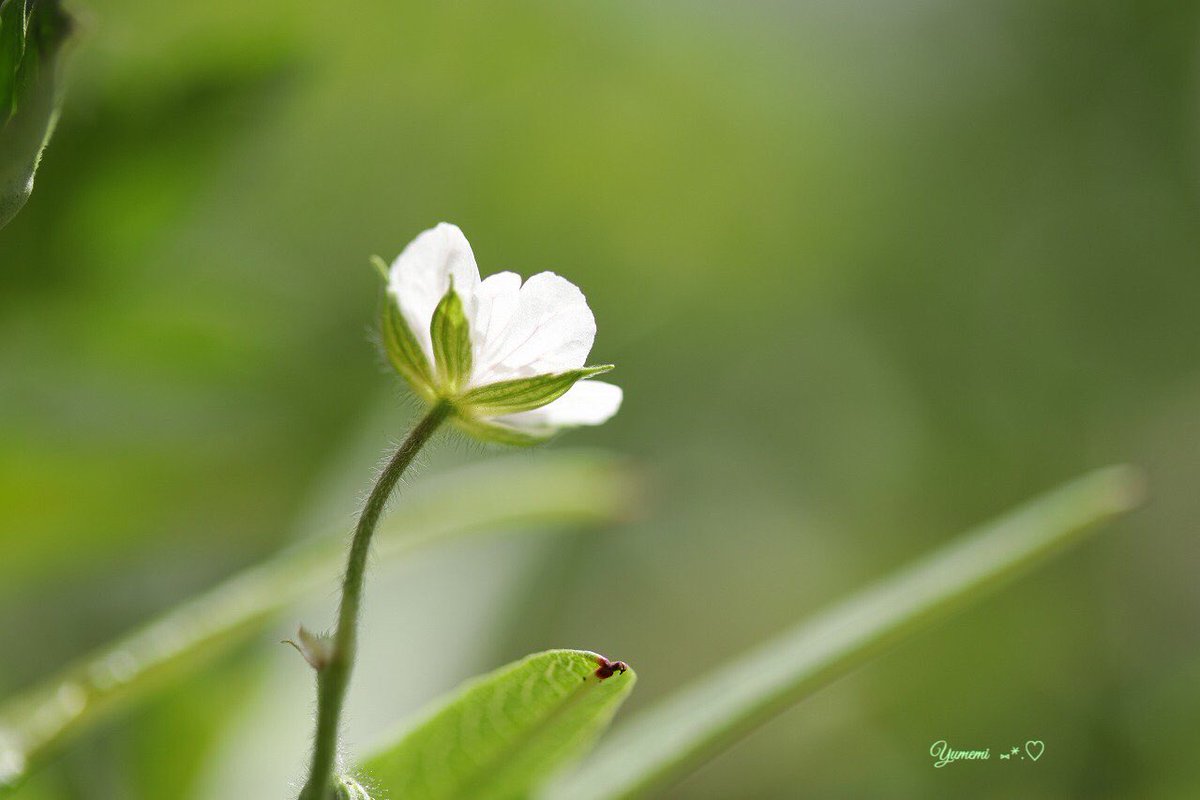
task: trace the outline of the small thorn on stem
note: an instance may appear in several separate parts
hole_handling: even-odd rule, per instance
[[[298,642],[294,640],[282,640],[281,643],[293,646],[314,670],[320,672],[327,666],[332,656],[333,648],[333,641],[331,637],[324,635],[317,635],[300,626],[297,633]]]

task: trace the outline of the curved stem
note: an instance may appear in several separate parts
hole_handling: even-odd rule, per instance
[[[357,629],[370,541],[387,502],[399,479],[419,451],[450,413],[452,407],[443,400],[434,405],[399,447],[383,469],[365,504],[354,533],[342,586],[342,593],[337,626],[328,660],[317,675],[318,702],[317,723],[312,762],[308,779],[299,800],[326,800],[334,774],[341,712],[355,659],[357,644]]]

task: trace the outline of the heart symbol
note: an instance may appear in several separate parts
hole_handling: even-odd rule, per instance
[[[1044,751],[1045,747],[1044,742],[1040,740],[1030,740],[1025,743],[1025,748],[1026,752],[1031,759],[1036,762],[1040,758]]]

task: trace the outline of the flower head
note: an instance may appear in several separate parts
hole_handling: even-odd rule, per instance
[[[584,367],[596,334],[595,320],[580,289],[553,272],[542,272],[524,281],[514,272],[500,272],[481,280],[470,244],[457,226],[443,223],[418,235],[386,271],[387,297],[383,320],[383,341],[390,362],[425,400],[447,402],[453,407],[455,422],[471,434],[487,440],[518,444],[538,442],[564,427],[601,424],[616,414],[623,397],[620,387],[588,378],[613,369],[611,365]]]

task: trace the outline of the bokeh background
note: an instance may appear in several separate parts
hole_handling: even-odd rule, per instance
[[[65,111],[28,207],[0,236],[0,693],[16,691],[62,663],[287,544],[330,508],[343,528],[389,438],[402,434],[412,412],[369,344],[379,292],[367,255],[394,256],[415,233],[444,218],[464,227],[484,271],[557,269],[582,285],[600,322],[594,359],[616,362],[627,403],[615,421],[553,445],[609,447],[640,464],[641,514],[631,523],[555,540],[501,541],[451,550],[376,576],[368,635],[378,648],[352,693],[351,728],[402,718],[436,691],[537,648],[579,645],[633,662],[641,680],[624,714],[993,514],[1092,467],[1126,460],[1147,468],[1152,500],[1134,517],[935,631],[917,637],[778,718],[667,794],[669,798],[924,797],[1194,797],[1200,790],[1200,540],[1200,352],[1200,5],[1192,2],[690,2],[328,3],[85,1]],[[296,656],[273,643],[297,621],[293,619],[150,705],[86,736],[24,790],[30,799],[284,797],[301,764],[312,690]],[[1038,764],[970,763],[934,771],[927,750],[936,739],[1000,748],[1032,737],[1047,742]],[[427,474],[493,454],[445,439],[426,458]],[[333,593],[294,615],[319,625],[330,617]],[[363,687],[390,682],[406,688],[382,700]],[[389,591],[413,600],[388,610]]]

